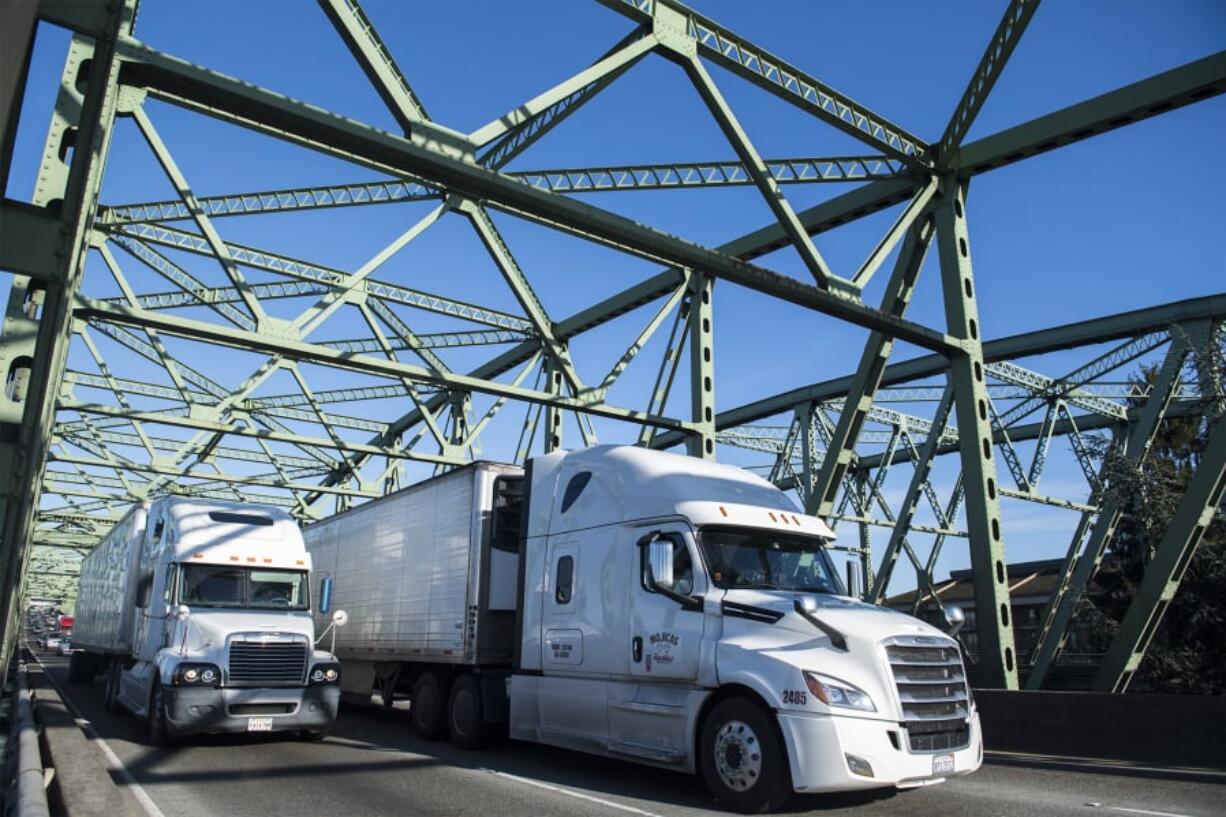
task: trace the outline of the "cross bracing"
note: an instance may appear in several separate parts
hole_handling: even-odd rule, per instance
[[[1226,92],[1226,53],[1219,53],[971,142],[966,137],[1035,14],[1038,2],[1010,2],[945,127],[926,140],[726,26],[672,0],[603,1],[635,26],[582,70],[471,131],[436,122],[369,16],[352,0],[319,0],[327,20],[400,129],[394,134],[187,62],[141,39],[131,0],[97,13],[47,3],[42,18],[75,30],[34,198],[28,203],[5,200],[1,264],[16,275],[1,346],[9,380],[0,415],[9,432],[0,452],[19,489],[5,499],[5,596],[10,622],[30,557],[89,548],[131,502],[170,493],[275,503],[308,520],[505,447],[505,459],[603,441],[625,441],[742,461],[798,495],[808,510],[860,531],[839,541],[862,564],[866,598],[883,600],[898,560],[907,560],[925,594],[946,540],[965,540],[975,572],[983,683],[1016,687],[1020,668],[1007,621],[1001,503],[1022,501],[1079,516],[1065,586],[1045,625],[1040,661],[1058,654],[1067,602],[1081,591],[1096,559],[1081,543],[1105,512],[1094,434],[1141,435],[1164,417],[1215,412],[1221,384],[1202,364],[1226,311],[1226,295],[1173,303],[998,339],[980,321],[968,226],[971,177]],[[717,400],[712,325],[728,320],[719,302],[737,290],[861,328],[868,334],[852,374],[732,408]],[[736,158],[577,165],[549,161],[540,145],[654,55],[666,58]],[[171,106],[352,164],[367,180],[199,195],[166,113]],[[605,208],[617,191],[666,196],[757,194],[774,220],[716,246],[700,244]],[[335,218],[381,212],[397,229],[344,264],[235,239],[264,218]],[[857,144],[843,155],[767,159],[727,87],[730,76]],[[556,307],[556,277],[526,250],[519,223],[662,270],[587,291],[585,261],[567,259],[567,272],[587,305]],[[158,194],[109,199],[103,162],[118,120],[160,172]],[[815,237],[884,210],[895,216],[863,260],[843,269],[819,250]],[[474,248],[456,267],[423,269],[412,253],[444,228]],[[942,291],[944,320],[909,318],[912,297],[926,282]],[[1137,386],[1137,369],[1176,353],[1198,366]],[[807,208],[793,202],[805,185],[846,184],[846,190]],[[1086,484],[1073,489],[1042,478],[1063,455]],[[1146,641],[1121,633],[1120,674],[1131,672]],[[64,154],[59,139],[70,129],[96,149]],[[614,354],[594,355],[589,337],[622,337]],[[448,286],[450,276],[472,278],[483,264],[485,283],[466,289]],[[796,254],[800,275],[777,269],[780,249]],[[899,341],[929,353],[891,363]],[[959,466],[952,484],[933,473],[937,461]],[[891,490],[890,471],[909,476],[901,501]],[[1192,505],[1216,496],[1198,487]],[[1166,549],[1181,551],[1180,529]]]

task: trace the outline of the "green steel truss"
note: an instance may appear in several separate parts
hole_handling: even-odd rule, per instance
[[[0,559],[8,651],[21,592],[70,596],[77,562],[132,502],[170,493],[275,503],[307,521],[399,487],[415,467],[442,471],[481,456],[481,437],[497,426],[517,440],[516,460],[567,445],[595,445],[598,432],[712,459],[722,449],[800,497],[809,512],[858,527],[858,539],[839,543],[863,565],[865,598],[882,601],[900,558],[912,566],[922,593],[934,593],[933,566],[947,538],[966,538],[975,575],[982,677],[991,685],[1016,689],[1019,671],[1009,624],[1001,501],[1024,501],[1079,515],[1062,588],[1049,611],[1030,684],[1036,687],[1059,652],[1071,608],[1109,542],[1115,511],[1107,505],[1090,432],[1108,432],[1141,456],[1161,418],[1200,410],[1220,396],[1220,379],[1202,359],[1226,313],[1226,294],[987,341],[979,325],[969,247],[969,178],[1226,91],[1226,51],[970,143],[964,140],[1039,4],[1010,1],[944,132],[929,143],[733,31],[673,0],[600,0],[636,26],[585,69],[468,133],[435,122],[356,0],[318,0],[323,12],[401,129],[394,135],[186,62],[135,38],[135,3],[41,1],[36,20],[74,31],[33,200],[2,202],[0,268],[15,275],[0,348],[6,387],[0,399],[0,463],[4,473]],[[676,63],[726,139],[736,160],[503,171],[651,53]],[[713,335],[721,279],[870,331],[854,373],[718,412]],[[177,106],[354,164],[355,182],[198,196],[157,126],[159,109],[147,99]],[[658,272],[568,316],[550,314],[532,282],[540,278],[498,224],[519,219],[662,266]],[[395,239],[347,270],[226,238],[233,221],[271,213],[376,206],[415,207]],[[776,220],[716,247],[698,245],[617,215],[582,193],[754,187]],[[1124,688],[1221,493],[1221,426],[1098,682],[1104,688]],[[403,283],[392,259],[442,219],[465,224],[508,288],[499,307],[437,293]],[[718,66],[864,145],[857,155],[764,159],[723,94],[709,66]],[[176,198],[138,203],[98,201],[115,117],[130,119]],[[812,238],[889,207],[899,214],[857,269],[834,270]],[[929,249],[937,258],[947,320],[932,328],[905,317]],[[1087,481],[1081,493],[1039,490],[1048,459],[1066,449]],[[588,332],[616,324],[629,340],[612,365],[576,354]],[[787,196],[805,184],[844,184],[848,189],[811,208],[794,207]],[[782,247],[793,247],[806,268],[804,280],[775,272],[757,260]],[[1136,366],[1166,354],[1164,374],[1147,390],[1130,384]],[[1084,362],[1067,371],[1038,372],[1036,358],[1071,349]],[[888,501],[884,480],[892,466],[911,470],[902,503]],[[634,399],[618,387],[632,365],[645,369],[652,389]],[[860,293],[893,257],[882,303],[866,304]],[[932,467],[952,454],[962,473],[942,495]],[[892,347],[901,339],[929,353],[891,364]],[[336,334],[333,316],[344,311],[366,335]],[[30,49],[35,19],[4,42]],[[478,355],[493,347],[478,365],[449,363],[458,350]],[[5,97],[5,123],[15,121],[22,99]],[[12,146],[8,128],[3,168],[7,178]],[[872,531],[887,537],[874,553]]]

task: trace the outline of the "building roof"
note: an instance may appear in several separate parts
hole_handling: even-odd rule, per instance
[[[1015,563],[1008,566],[1007,573],[1010,592],[1028,596],[1038,595],[1046,597],[1052,595],[1058,587],[1063,563],[1062,558]],[[936,583],[937,598],[943,603],[974,600],[974,570],[968,569],[951,571],[949,580]],[[888,597],[886,606],[908,608],[914,604],[919,589]],[[925,593],[922,602],[930,601],[930,596]]]

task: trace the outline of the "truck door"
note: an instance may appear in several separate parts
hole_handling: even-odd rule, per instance
[[[631,676],[662,681],[693,682],[697,681],[704,625],[704,615],[700,606],[688,609],[676,600],[652,588],[646,542],[657,531],[656,540],[668,540],[673,546],[674,573],[671,590],[687,598],[705,590],[705,582],[692,533],[685,526],[652,525],[636,532],[633,579],[629,584],[630,625],[629,642]]]
[[[550,542],[545,572],[542,625],[541,727],[563,741],[604,746],[608,733],[606,710],[607,677],[592,677],[585,669],[585,641],[582,622],[582,608],[593,605],[591,594],[600,592],[598,583],[591,581],[592,571],[588,562],[598,563],[600,554],[579,547],[577,540],[564,538]]]

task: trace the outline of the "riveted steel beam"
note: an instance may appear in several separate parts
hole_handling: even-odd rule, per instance
[[[829,447],[806,504],[806,512],[822,517],[829,515],[833,509],[835,498],[843,479],[855,458],[855,447],[881,381],[894,343],[893,338],[875,331],[868,339],[851,383]],[[930,217],[914,224],[908,231],[883,298],[882,310],[899,317],[904,315],[914,294],[919,272],[922,267],[935,224]]]
[[[134,22],[135,4],[130,1],[107,6],[104,29],[90,43],[74,36],[62,76],[59,94],[44,147],[41,170],[33,204],[45,207],[56,201],[62,226],[58,241],[43,247],[48,259],[45,267],[56,271],[43,289],[24,276],[14,277],[0,349],[1,370],[21,379],[20,387],[6,391],[1,404],[0,472],[5,476],[0,500],[0,615],[4,615],[0,666],[7,666],[17,634],[18,602],[25,575],[26,559],[40,497],[41,477],[48,454],[54,416],[54,398],[65,368],[71,333],[71,304],[83,273],[90,240],[91,223],[109,147],[118,100],[116,41]]]
[[[650,3],[640,3],[635,0],[599,0],[604,5],[642,24],[655,23],[658,37],[662,17],[669,28],[682,29],[678,34],[692,39],[699,54],[834,127],[880,150],[912,163],[922,164],[927,161],[928,148],[922,141],[860,104],[726,28],[674,0],[654,0]]]
[[[450,155],[444,148],[421,137],[400,138],[195,66],[128,39],[122,43],[122,54],[126,61],[123,81],[143,87],[165,101],[246,125],[257,130],[380,169],[425,179],[465,198],[480,200],[492,207],[646,259],[695,270],[873,329],[878,329],[919,346],[944,353],[955,346],[940,332],[889,316],[854,300],[738,260],[726,253],[687,242],[586,203],[538,190]]]
[[[949,163],[961,177],[973,176],[1112,130],[1164,113],[1170,110],[1226,93],[1226,50],[1209,56],[1027,122],[965,145],[949,158]]]
[[[990,422],[988,416],[983,353],[965,210],[965,190],[959,185],[946,189],[946,202],[936,210],[938,246],[946,315],[950,332],[965,342],[964,353],[950,358],[949,372],[961,441],[960,450],[966,497],[966,518],[975,588],[975,600],[980,652],[980,668],[985,686],[1015,690],[1018,683],[1005,555]]]
[[[79,296],[76,314],[122,325],[156,328],[164,333],[221,345],[263,352],[277,358],[318,364],[393,379],[409,378],[415,382],[440,385],[448,388],[501,395],[525,401],[556,405],[565,409],[582,411],[599,416],[675,429],[689,427],[686,422],[624,408],[589,402],[576,397],[559,397],[472,376],[439,372],[398,361],[339,352],[318,344],[227,328],[196,320],[111,304]]]
[[[1220,320],[1226,317],[1226,293],[1185,300],[1019,334],[983,343],[985,362],[996,362],[1042,355],[1047,353],[1128,338],[1168,329],[1171,324],[1205,319]],[[717,416],[717,429],[722,430],[762,420],[789,411],[794,406],[810,400],[820,402],[846,396],[854,375],[848,375],[785,392],[721,412]],[[925,355],[887,366],[882,379],[883,385],[894,385],[943,374],[949,361],[942,355]],[[666,448],[683,442],[678,435],[660,434],[652,447]]]
[[[1011,0],[950,120],[936,150],[939,160],[946,160],[959,146],[966,135],[991,91],[1039,5],[1039,0]]]

